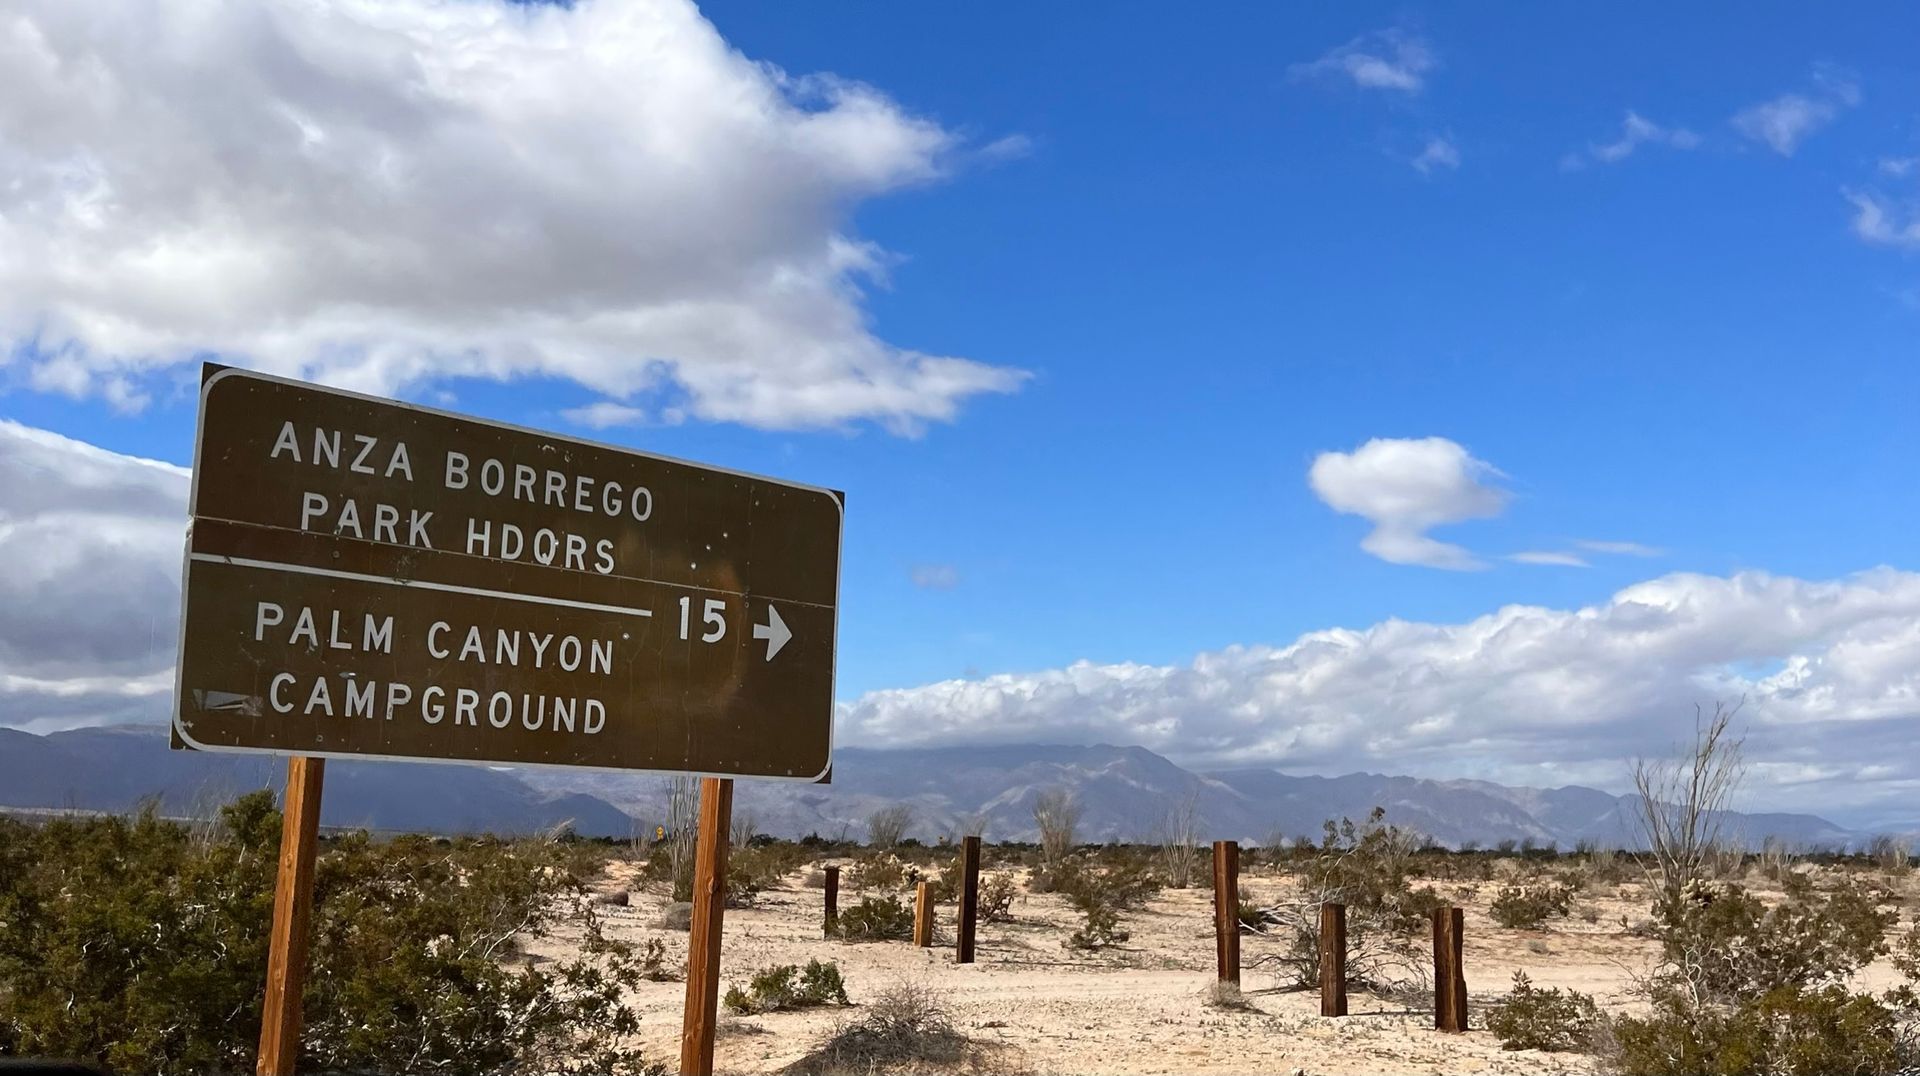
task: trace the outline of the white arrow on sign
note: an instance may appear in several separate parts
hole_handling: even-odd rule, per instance
[[[769,604],[767,610],[769,623],[753,625],[752,635],[756,640],[765,639],[768,643],[765,659],[770,662],[792,637],[792,633],[773,606]]]

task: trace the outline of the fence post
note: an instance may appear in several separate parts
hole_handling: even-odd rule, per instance
[[[1444,1032],[1465,1032],[1468,1028],[1468,1004],[1463,965],[1463,910],[1456,907],[1435,909],[1433,914],[1435,1006],[1435,1028]]]
[[[1346,908],[1343,904],[1323,903],[1320,909],[1320,978],[1321,1016],[1342,1017],[1348,1014],[1346,986]]]
[[[1212,873],[1214,890],[1217,980],[1238,985],[1240,981],[1240,943],[1238,909],[1238,847],[1236,841],[1220,840],[1213,843]]]
[[[917,884],[913,938],[915,947],[926,948],[932,945],[934,906],[930,882],[922,881]]]
[[[838,908],[837,907],[840,867],[831,865],[824,868],[824,903],[823,934],[828,937],[832,937],[837,929]]]
[[[958,912],[956,963],[969,964],[974,962],[981,838],[977,835],[964,836],[962,847],[962,873]]]

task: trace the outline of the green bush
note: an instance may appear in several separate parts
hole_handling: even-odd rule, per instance
[[[1501,886],[1490,907],[1491,917],[1502,926],[1515,929],[1538,929],[1551,917],[1564,917],[1568,915],[1575,888],[1571,885],[1549,882],[1531,882],[1526,884]]]
[[[913,924],[913,912],[898,899],[891,897],[867,897],[858,903],[839,912],[835,932],[838,937],[851,941],[876,941],[902,939],[910,936]]]
[[[1487,1013],[1487,1026],[1506,1050],[1532,1049],[1552,1052],[1575,1051],[1585,1052],[1592,1047],[1601,1019],[1597,1006],[1590,996],[1575,991],[1534,987],[1524,971],[1515,971],[1511,993]]]
[[[655,1072],[626,1043],[638,1025],[622,994],[639,983],[644,968],[631,947],[603,937],[578,869],[580,849],[558,842],[401,838],[380,844],[358,834],[327,843],[317,858],[299,1066],[306,1070],[607,1073]],[[225,809],[219,829],[201,835],[152,815],[54,822],[38,829],[0,821],[0,1055],[49,1055],[89,1059],[121,1072],[173,1073],[250,1071],[257,1040],[280,819],[268,792],[245,796]],[[521,939],[543,937],[562,925],[582,940],[581,956],[536,967],[514,964]]]
[[[1892,1076],[1916,1060],[1909,1044],[1902,1038],[1896,1012],[1872,996],[1852,994],[1838,984],[1809,989],[1784,985],[1732,1006],[1694,1006],[1671,994],[1659,999],[1651,1016],[1618,1016],[1612,1023],[1611,1067],[1626,1076]]]
[[[860,857],[846,874],[850,887],[863,891],[873,890],[892,891],[900,889],[907,884],[907,874],[905,866],[896,855],[885,853],[870,853]]]
[[[1896,913],[1881,910],[1885,892],[1848,880],[1827,894],[1809,893],[1770,907],[1739,886],[1692,882],[1673,900],[1656,905],[1655,916],[1670,983],[1689,997],[1730,1004],[1780,987],[1813,988],[1842,983],[1886,950],[1885,933],[1896,921]]]
[[[981,922],[1004,922],[1012,919],[1012,907],[1018,890],[1012,875],[1004,873],[995,873],[984,876],[980,879],[978,891],[978,915]]]
[[[828,1005],[845,1005],[849,1003],[840,971],[835,963],[812,960],[803,968],[790,964],[767,967],[752,976],[747,987],[730,986],[722,1000],[730,1011],[741,1014],[780,1011]]]

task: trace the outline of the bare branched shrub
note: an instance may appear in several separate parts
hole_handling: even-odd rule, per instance
[[[1032,813],[1040,834],[1043,871],[1051,871],[1064,861],[1076,845],[1076,832],[1082,812],[1081,805],[1071,791],[1063,788],[1053,788],[1041,792],[1036,798]]]
[[[1320,907],[1330,902],[1347,906],[1348,972],[1350,985],[1383,993],[1418,991],[1430,982],[1429,959],[1412,936],[1428,929],[1431,911],[1442,904],[1432,888],[1410,886],[1407,863],[1417,842],[1409,832],[1384,823],[1384,811],[1377,807],[1363,824],[1348,819],[1325,823],[1322,842],[1304,871],[1301,900],[1264,906],[1241,914],[1242,921],[1252,932],[1292,937],[1285,952],[1259,961],[1275,964],[1283,981],[1302,988],[1318,983]]]
[[[667,880],[671,898],[675,901],[691,900],[694,861],[697,842],[699,803],[699,778],[691,776],[677,776],[668,779],[666,816],[661,824],[665,831],[665,848],[656,847],[649,862],[649,876]]]
[[[1631,771],[1638,798],[1638,821],[1653,861],[1654,878],[1665,901],[1676,901],[1690,883],[1712,879],[1715,851],[1723,842],[1723,825],[1729,801],[1743,774],[1741,739],[1731,734],[1731,725],[1742,704],[1729,706],[1716,702],[1710,717],[1697,709],[1695,735],[1692,746],[1680,760],[1636,760]]]
[[[736,809],[731,815],[729,831],[729,843],[732,849],[743,849],[749,847],[758,832],[759,818],[754,811]]]
[[[867,824],[869,845],[877,850],[889,850],[899,846],[914,818],[914,810],[910,804],[896,804],[876,810],[869,816]]]
[[[1198,849],[1201,821],[1198,809],[1198,790],[1192,788],[1169,804],[1152,833],[1159,867],[1171,888],[1184,889],[1192,886],[1200,856]]]
[[[1905,839],[1889,834],[1877,834],[1870,839],[1866,853],[1882,871],[1892,874],[1905,874],[1911,862],[1911,847]]]

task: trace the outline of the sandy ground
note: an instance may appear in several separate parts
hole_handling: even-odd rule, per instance
[[[919,980],[943,995],[959,1029],[978,1041],[993,1044],[988,1071],[1037,1073],[1293,1073],[1324,1074],[1591,1073],[1592,1061],[1576,1055],[1504,1051],[1482,1025],[1487,1004],[1507,992],[1515,969],[1524,969],[1536,985],[1578,988],[1613,1009],[1634,1006],[1632,982],[1650,968],[1657,948],[1623,927],[1646,917],[1647,899],[1635,884],[1602,887],[1576,898],[1573,917],[1554,920],[1546,931],[1514,931],[1494,925],[1485,907],[1497,885],[1481,882],[1474,893],[1446,881],[1435,883],[1444,896],[1466,908],[1465,964],[1475,1030],[1460,1036],[1433,1031],[1431,1012],[1360,993],[1350,997],[1351,1016],[1320,1018],[1317,993],[1283,990],[1260,958],[1281,948],[1279,939],[1243,938],[1243,984],[1250,1011],[1221,1011],[1206,1004],[1214,964],[1209,890],[1168,890],[1122,922],[1132,935],[1122,948],[1083,954],[1064,945],[1079,918],[1058,896],[1022,895],[1012,923],[980,924],[976,964],[954,963],[952,906],[941,907],[935,948],[918,950],[907,943],[852,943],[822,939],[822,891],[804,887],[797,873],[749,907],[726,912],[722,984],[741,983],[763,966],[820,959],[838,963],[855,1007],[727,1018],[715,1052],[722,1072],[773,1073],[808,1054],[877,992],[900,980]],[[677,1060],[684,984],[650,982],[632,999],[643,1018],[642,1036],[649,1056]],[[667,902],[661,893],[635,888],[630,907],[606,909],[610,935],[638,942],[660,937],[677,967],[684,967],[687,934],[657,925]],[[1279,898],[1289,890],[1285,879],[1252,871],[1242,882],[1258,898]],[[630,869],[617,863],[602,888],[625,888]],[[1892,981],[1886,969],[1874,968],[1865,978]],[[847,891],[843,908],[861,896]]]

